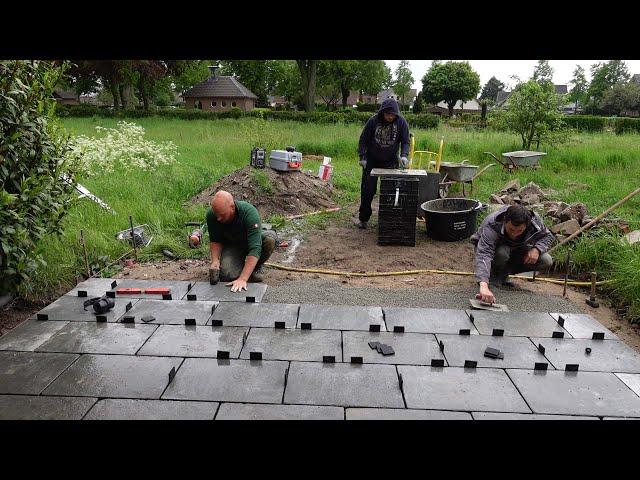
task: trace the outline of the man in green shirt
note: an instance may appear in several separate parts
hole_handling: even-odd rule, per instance
[[[236,292],[247,289],[247,282],[262,282],[262,264],[270,257],[275,247],[275,237],[273,232],[262,232],[261,221],[257,209],[249,203],[244,201],[235,201],[229,192],[221,190],[214,195],[207,213],[207,222],[210,241],[211,263],[209,270],[210,284],[216,284],[220,280],[228,282],[226,286],[231,286],[231,291]]]

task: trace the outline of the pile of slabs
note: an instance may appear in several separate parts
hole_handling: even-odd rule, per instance
[[[251,284],[248,292],[233,293],[223,284],[126,280],[94,279],[81,284],[0,338],[0,419],[325,419],[329,420],[374,419],[607,419],[640,418],[640,356],[587,314],[498,312],[386,307],[261,303],[267,285]],[[115,297],[116,308],[101,316],[82,306],[85,299],[108,294]],[[117,295],[118,288],[144,289],[166,287],[172,294],[151,296],[144,294]],[[487,347],[501,351],[501,359],[484,356]],[[384,354],[380,346],[391,347],[393,354]]]

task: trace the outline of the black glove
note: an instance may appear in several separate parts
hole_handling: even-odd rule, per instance
[[[211,268],[209,270],[209,280],[211,285],[216,285],[219,281],[219,269],[215,269]]]

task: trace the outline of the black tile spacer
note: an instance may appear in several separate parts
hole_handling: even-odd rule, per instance
[[[113,291],[106,291],[106,296],[109,298],[116,298],[116,293]]]
[[[213,314],[215,312],[216,308],[217,305],[215,304],[213,304],[211,308],[211,314]]]
[[[284,380],[284,384],[285,390],[288,382],[289,369],[289,365],[285,371]]]
[[[285,322],[283,321],[275,321],[274,327],[277,329],[284,329],[285,327]]]
[[[191,290],[192,288],[192,283],[189,283],[187,287],[187,292]]]
[[[107,317],[103,315],[97,315],[96,318],[96,322],[107,322]]]
[[[223,321],[221,320],[212,320],[212,326],[214,327],[219,326],[223,326]]]
[[[474,315],[471,313],[469,313],[469,317],[471,322],[474,323]]]
[[[226,351],[218,350],[216,355],[217,359],[228,359],[230,358],[230,354],[229,351]]]
[[[162,297],[163,300],[172,300],[172,295],[170,294],[163,294]]]
[[[135,316],[127,315],[123,317],[121,323],[135,323]]]
[[[310,323],[306,323],[302,322],[300,326],[302,330],[311,330],[312,328],[312,324]]]
[[[604,340],[605,334],[604,332],[593,332],[592,337],[593,340]]]
[[[114,280],[111,284],[111,289],[115,289],[117,285],[117,281]]]
[[[185,318],[184,321],[185,326],[195,326],[196,324],[196,319],[194,318]]]
[[[492,336],[504,336],[504,329],[496,329],[494,328],[492,332]]]
[[[536,362],[534,366],[534,370],[545,370],[545,372],[548,368],[548,363],[544,362]]]
[[[350,360],[351,363],[356,364],[362,364],[363,362],[363,358],[360,356],[352,356]]]
[[[262,360],[262,352],[256,351],[254,352],[250,352],[250,360]]]
[[[370,324],[369,329],[370,332],[380,332],[380,324]]]
[[[552,334],[552,338],[564,338],[564,332],[558,331],[554,331]]]
[[[459,335],[470,335],[470,329],[460,329],[459,331]]]
[[[335,363],[335,356],[323,356],[323,363]]]
[[[395,325],[393,331],[395,333],[404,333],[405,331],[405,327],[403,326]]]
[[[559,314],[557,322],[559,324],[557,325],[564,326],[565,319],[560,315]]]
[[[246,299],[245,299],[247,303],[256,303],[256,299],[255,296],[246,296]]]
[[[77,296],[80,297],[87,297],[87,291],[83,290],[78,290],[77,292]]]
[[[403,391],[403,377],[401,373],[398,373],[399,385],[401,391]]]
[[[444,367],[444,359],[437,359],[433,358],[435,359],[431,359],[431,367]]]
[[[246,340],[248,336],[248,331],[247,331],[243,334],[242,347],[244,347],[245,346]]]
[[[465,368],[476,368],[477,366],[477,361],[471,360],[465,360],[464,367]]]
[[[444,347],[445,349],[444,344],[442,340],[440,341],[439,342],[439,347],[441,352],[444,352]]]
[[[542,354],[546,353],[545,352],[545,348],[542,344],[538,344],[538,351]]]
[[[579,364],[566,364],[565,367],[565,371],[578,371],[579,369]]]
[[[128,312],[132,307],[132,302],[128,302],[125,308],[126,308],[126,312]]]
[[[38,313],[37,315],[37,319],[43,321],[49,320],[48,319],[48,314],[44,314]]]
[[[176,373],[176,371],[175,367],[172,367],[170,372],[169,373],[169,383],[168,381],[169,385],[175,377]]]
[[[187,300],[190,301],[196,301],[197,299],[197,295],[195,294],[187,294]]]

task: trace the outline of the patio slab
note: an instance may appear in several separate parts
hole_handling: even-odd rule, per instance
[[[192,402],[157,400],[111,399],[105,399],[97,402],[84,418],[84,420],[213,420],[219,405],[217,402]]]
[[[246,302],[247,297],[253,297],[257,303],[261,301],[267,289],[267,285],[263,283],[247,283],[248,291],[236,292],[231,292],[231,287],[225,284],[229,282],[220,282],[215,285],[211,285],[207,282],[196,282],[189,294],[195,294],[197,300],[228,302]]]
[[[640,374],[617,373],[616,376],[621,380],[635,393],[640,397]]]
[[[114,322],[126,312],[126,307],[129,302],[134,306],[138,299],[114,299],[115,307],[104,314],[97,314],[91,305],[85,311],[83,302],[92,297],[85,298],[68,295],[64,295],[43,309],[38,312],[38,314],[44,314],[48,315],[48,321],[71,321],[96,322],[96,315],[104,315],[108,322]],[[36,316],[31,318],[38,318]]]
[[[185,325],[185,319],[195,319],[197,325],[205,325],[211,316],[214,307],[218,305],[218,302],[211,301],[163,300],[149,300],[143,299],[138,301],[126,315],[134,315],[136,323],[142,323],[142,317],[150,315],[156,318],[147,324],[160,324]],[[118,320],[121,322],[124,315]]]
[[[563,328],[569,332],[573,338],[582,338],[591,339],[594,332],[601,332],[605,334],[603,339],[612,340],[618,340],[618,337],[612,332],[591,316],[586,314],[564,313],[551,313],[550,315],[557,320],[561,315],[564,320]]]
[[[19,395],[0,395],[0,420],[81,420],[82,418],[92,406],[98,398],[54,397]]]
[[[365,408],[346,408],[346,420],[472,420],[471,414],[465,412],[434,410],[398,409]]]
[[[552,337],[553,332],[557,331],[562,332],[567,339],[571,337],[567,331],[560,327],[553,317],[546,313],[520,312],[493,312],[477,310],[467,312],[474,317],[473,323],[481,335],[492,335],[494,329],[500,329],[504,330],[504,336],[545,337]]]
[[[434,335],[430,334],[382,332],[361,332],[349,331],[343,333],[344,361],[349,363],[351,356],[362,357],[364,363],[402,364],[425,365],[430,365],[432,359],[444,359]],[[369,346],[369,342],[377,342],[392,346],[395,354],[385,356]]]
[[[0,394],[25,394],[38,395],[77,359],[79,355],[59,353],[13,352],[0,352]]]
[[[328,330],[273,329],[261,328],[252,328],[241,353],[240,358],[249,359],[251,352],[262,352],[263,360],[309,361],[322,362],[324,356],[334,356],[337,362],[342,361],[341,332]]]
[[[232,403],[223,403],[216,417],[216,420],[344,420],[344,408],[327,406],[295,405],[242,404]]]
[[[439,333],[458,334],[461,329],[469,329],[471,334],[478,334],[477,330],[464,310],[442,309],[418,308],[383,307],[386,325],[389,331],[393,331],[395,326],[404,326],[405,332],[428,333],[436,334]]]
[[[57,332],[68,324],[68,322],[51,322],[28,319],[0,337],[0,350],[25,351],[33,351]]]
[[[381,331],[386,331],[383,315],[381,307],[354,306],[332,305],[322,305],[304,304],[300,306],[297,328],[301,328],[303,323],[311,323],[311,329],[346,330],[354,330],[369,331],[370,325],[374,324],[379,325]]]
[[[297,323],[299,304],[250,303],[244,302],[222,302],[217,307],[208,323],[211,324],[213,320],[221,320],[225,326],[236,326],[257,327],[274,328],[276,322],[285,322],[285,328],[295,328]]]
[[[596,416],[581,416],[559,415],[531,414],[503,413],[487,412],[472,412],[474,420],[575,420],[600,420],[600,418]]]
[[[117,284],[116,289],[109,290],[115,292],[119,288],[138,288],[142,289],[153,288],[169,288],[172,300],[180,300],[187,295],[189,284],[193,286],[195,282],[172,280],[152,280],[130,279],[117,279]],[[116,298],[131,299],[135,298],[152,300],[163,300],[163,295],[159,294],[145,294],[147,293],[119,295],[116,292]]]
[[[184,357],[205,357],[216,358],[218,350],[229,352],[230,358],[237,358],[242,348],[243,335],[249,330],[247,328],[237,327],[184,326],[174,325],[161,325],[157,330],[140,350],[137,355]]]
[[[107,291],[111,290],[111,284],[115,281],[120,284],[121,279],[107,278],[90,278],[79,283],[64,295],[77,297],[80,290],[88,292],[85,300],[94,297],[100,297],[106,294]]]

